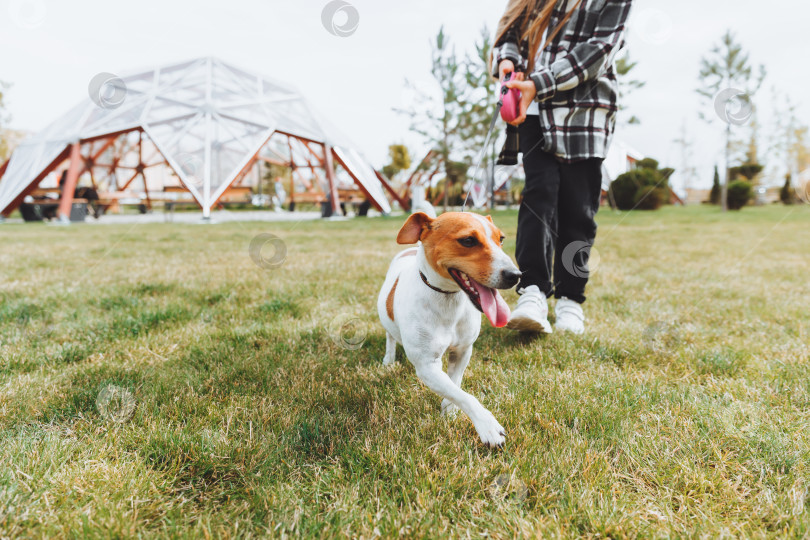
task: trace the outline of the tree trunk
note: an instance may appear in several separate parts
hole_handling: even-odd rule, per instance
[[[721,203],[723,212],[728,211],[728,203],[727,199],[728,191],[728,186],[730,178],[730,162],[729,164],[730,155],[731,123],[727,121],[726,137],[725,160],[725,176],[721,191]]]
[[[449,194],[450,181],[449,170],[449,152],[447,144],[447,133],[445,127],[445,131],[443,139],[443,147],[442,151],[444,163],[445,181],[444,189],[443,208],[443,212],[448,212]]]
[[[493,138],[492,147],[492,153],[490,156],[491,163],[489,168],[491,172],[490,197],[490,211],[495,211],[495,167],[496,159],[495,154],[496,144],[497,138]]]

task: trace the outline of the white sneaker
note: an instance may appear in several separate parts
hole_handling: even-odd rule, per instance
[[[517,304],[511,315],[506,327],[515,330],[523,332],[548,334],[552,333],[552,329],[548,319],[548,306],[546,296],[540,292],[539,288],[535,285],[532,285],[518,290],[520,296]]]
[[[557,302],[555,308],[556,320],[555,327],[561,331],[567,331],[579,335],[584,333],[584,313],[580,304],[565,297],[561,297]]]

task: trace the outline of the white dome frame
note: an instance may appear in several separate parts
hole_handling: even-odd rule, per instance
[[[294,176],[307,169],[310,179],[300,178],[314,194],[319,186],[335,212],[340,206],[339,186],[353,183],[373,206],[386,215],[392,210],[384,191],[403,205],[401,198],[344,135],[321,117],[293,86],[238,68],[211,56],[140,72],[120,78],[102,73],[91,82],[90,96],[41,132],[21,143],[0,170],[0,215],[8,216],[46,177],[69,160],[66,186],[74,187],[82,174],[89,173],[95,186],[95,173],[114,175],[116,189],[121,190],[117,175],[130,170],[134,173],[123,186],[124,190],[140,175],[147,204],[151,204],[150,195],[156,195],[145,172],[152,167],[168,166],[208,218],[226,191],[256,169],[252,166],[260,161],[291,167]],[[66,189],[61,201],[60,214],[71,207],[73,189]],[[155,164],[144,158],[150,144],[157,160]],[[335,163],[343,169],[336,174]],[[272,138],[283,140],[270,145]]]

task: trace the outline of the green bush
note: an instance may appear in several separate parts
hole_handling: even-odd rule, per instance
[[[610,185],[610,191],[612,198],[617,208],[621,210],[629,210],[633,208],[635,194],[639,187],[636,182],[634,176],[629,173],[625,173],[617,177]]]
[[[709,203],[715,205],[719,205],[721,202],[722,189],[720,183],[720,178],[718,170],[716,165],[714,171],[713,184],[710,193]]]
[[[525,188],[525,180],[513,178],[510,183],[509,186],[510,201],[521,201],[523,189]]]
[[[732,178],[743,177],[749,181],[753,181],[758,174],[764,169],[764,166],[758,163],[746,162],[744,164],[731,168],[729,172]]]
[[[729,210],[739,210],[749,202],[753,196],[753,187],[751,182],[743,180],[738,180],[730,183],[727,189],[727,202]]]
[[[642,210],[657,210],[666,200],[666,191],[660,188],[656,188],[655,186],[643,186],[637,190],[634,199],[634,208]]]
[[[640,209],[656,209],[667,200],[668,184],[660,171],[649,167],[640,167],[618,176],[611,184],[610,188],[612,197],[618,209],[623,210],[630,210],[636,208],[636,204],[641,201]],[[656,190],[657,194],[649,197],[643,197],[652,190]]]
[[[652,158],[644,158],[636,162],[636,167],[644,169],[658,170],[659,162]]]
[[[795,203],[797,199],[797,196],[792,186],[792,176],[788,173],[786,176],[785,184],[783,186],[780,191],[780,200],[783,204],[787,205],[791,205]]]

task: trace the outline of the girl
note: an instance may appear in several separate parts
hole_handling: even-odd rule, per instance
[[[614,56],[621,47],[632,0],[510,0],[497,29],[493,75],[503,81],[506,74],[515,73],[506,86],[521,91],[520,115],[513,124],[517,126],[526,179],[518,220],[516,259],[523,274],[518,289],[520,298],[507,326],[520,331],[550,333],[547,297],[556,296],[556,329],[584,333],[584,316],[581,306],[588,277],[588,256],[596,234],[595,216],[600,202],[602,178],[601,170],[614,128],[617,108],[617,84],[613,68]]]

